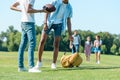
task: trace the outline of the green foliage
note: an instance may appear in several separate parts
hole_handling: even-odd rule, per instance
[[[14,33],[11,33],[7,36],[9,36],[8,39],[9,40],[8,44],[7,48],[8,46],[8,51],[14,51]]]
[[[102,53],[107,54],[117,54],[115,53],[119,54],[120,40],[120,33],[119,35],[113,34],[108,33],[110,32],[100,32],[96,33],[89,31],[91,30],[84,31],[82,30],[78,30],[78,34],[80,35],[81,39],[81,44],[82,48],[80,48],[80,51],[83,52],[84,46],[86,39],[87,36],[90,36],[91,38],[92,43],[93,43],[95,39],[95,35],[99,35],[100,36],[103,43],[102,44]],[[21,33],[17,30],[14,29],[14,26],[9,26],[7,30],[5,31],[7,32],[1,32],[0,37],[0,51],[16,51],[18,50],[21,38]],[[66,29],[65,34],[62,34],[59,46],[59,50],[64,52],[66,51],[71,52],[70,48],[69,47],[69,42],[70,44],[68,32]],[[50,35],[49,35],[45,44],[44,50],[47,51],[53,51],[53,44],[54,38],[53,34],[54,35],[52,31],[51,31]],[[37,52],[39,43],[40,40],[43,27],[43,25],[39,26],[36,25],[35,27],[36,31],[36,45],[35,49]],[[114,43],[116,45],[115,49],[116,47],[115,51],[112,47]],[[27,50],[27,49],[28,48],[24,49]]]
[[[82,47],[81,45],[79,51],[80,49],[80,53],[83,53],[84,51],[83,45]]]
[[[42,33],[43,25],[39,26],[36,25],[35,28],[36,31],[36,35],[38,35]]]
[[[0,40],[0,50],[2,50],[2,40]]]
[[[111,51],[112,54],[116,54],[117,48],[117,47],[114,43],[113,46],[112,46],[110,51]]]
[[[114,43],[117,47],[117,51],[119,55],[119,51],[120,43],[120,39],[117,37],[116,37],[113,42],[113,45]]]
[[[37,52],[39,44],[41,35],[39,34],[37,35],[36,36],[36,45],[35,49]]]
[[[7,51],[7,46],[6,48],[7,44],[7,37],[8,37],[6,32],[1,32],[0,37],[0,51]]]
[[[101,48],[102,53],[105,54],[107,51],[106,45],[102,45]]]
[[[120,46],[118,49],[118,54],[116,55],[120,55]]]

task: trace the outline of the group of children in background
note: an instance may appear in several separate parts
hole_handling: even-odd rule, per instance
[[[96,64],[100,64],[100,60],[101,48],[102,42],[100,38],[100,36],[96,35],[95,38],[94,43],[92,43],[90,36],[87,37],[85,42],[84,51],[86,57],[86,61],[89,62],[90,62],[90,57],[92,47],[94,50],[93,50],[95,54],[96,58]],[[70,41],[70,48],[72,49],[72,53],[73,55],[76,51],[78,53],[79,52],[79,48],[81,43],[81,40],[79,34],[78,35],[77,30],[75,30],[73,36],[72,34],[73,40],[74,41]]]

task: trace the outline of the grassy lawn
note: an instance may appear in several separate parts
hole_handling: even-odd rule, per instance
[[[81,67],[75,68],[77,67],[71,68],[62,68],[60,64],[60,59],[63,54],[63,52],[59,52],[59,56],[57,61],[57,70],[51,70],[50,66],[52,62],[52,52],[48,51],[45,51],[43,55],[43,67],[41,68],[42,72],[41,73],[37,73],[19,72],[17,70],[17,52],[0,52],[0,80],[120,80],[120,56],[106,55],[101,55],[101,62],[100,64],[96,64],[95,61],[95,57],[93,53],[91,56],[91,61],[90,63],[86,63],[84,54],[81,54],[81,55],[83,59],[83,63],[79,66]],[[27,51],[25,54],[25,66],[28,67],[27,58]],[[37,52],[35,52],[35,64],[37,60]],[[72,53],[68,53],[66,54],[70,54]]]

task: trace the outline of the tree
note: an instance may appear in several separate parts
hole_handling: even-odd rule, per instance
[[[79,50],[81,54],[82,52],[83,54],[84,50],[83,45],[82,47],[81,45]]]
[[[113,41],[113,45],[114,43],[117,47],[117,52],[119,52],[120,42],[120,40],[117,36]]]
[[[2,40],[0,40],[0,52],[2,49]]]
[[[35,28],[36,31],[36,35],[38,35],[42,33],[43,25],[39,26],[36,25]]]
[[[111,51],[112,54],[116,54],[117,48],[117,47],[114,43],[113,46],[112,46],[110,51]]]
[[[20,38],[21,34],[16,30],[15,30],[13,26],[9,26],[9,30],[8,28],[6,33],[7,35],[7,45],[8,51],[17,51],[19,46]]]
[[[120,48],[119,46],[118,53],[117,55],[120,55]]]
[[[119,47],[120,49],[120,33],[119,35],[115,34],[111,34],[108,32],[101,32],[95,33],[89,30],[85,31],[86,30],[82,31],[84,30],[77,30],[79,35],[80,35],[81,41],[81,45],[80,52],[83,52],[83,49],[82,49],[85,43],[87,35],[88,36],[92,37],[91,38],[92,43],[93,43],[95,39],[95,35],[99,35],[101,37],[102,43],[101,50],[102,48],[102,53],[107,54],[109,53],[110,55],[111,53],[114,54],[118,53],[119,54],[120,52]],[[12,26],[9,26],[7,30],[5,31],[7,32],[1,32],[0,37],[0,50],[5,51],[17,51],[19,47],[20,42],[21,34],[19,31],[14,29],[14,26],[10,25]],[[69,47],[69,42],[70,44],[69,37],[67,29],[65,32],[66,33],[61,35],[61,39],[59,47],[60,52],[61,51],[71,51]],[[53,32],[51,32],[47,39],[44,49],[45,50],[49,51],[53,51],[53,40],[54,42]],[[35,50],[38,50],[38,47],[42,31],[43,27],[43,25],[39,26],[36,25],[35,30],[36,28],[36,46]],[[27,48],[24,50],[27,50],[28,46]]]
[[[12,31],[9,35],[8,40],[8,47],[7,45],[8,51],[14,51],[14,33]]]
[[[35,51],[38,51],[38,48],[40,40],[41,35],[39,34],[37,35],[36,36],[36,44]]]
[[[102,53],[105,54],[107,51],[106,45],[102,45],[101,48]]]
[[[1,32],[0,37],[0,51],[7,51],[7,37],[8,37],[6,32]]]

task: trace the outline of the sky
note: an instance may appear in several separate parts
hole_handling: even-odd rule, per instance
[[[100,32],[108,32],[114,34],[120,34],[120,0],[69,0],[73,8],[73,16],[71,20],[72,24],[72,30],[78,30],[76,29],[85,30],[89,30],[95,32],[95,33]],[[20,20],[21,16],[20,12],[18,12],[10,10],[10,5],[16,0],[2,0],[0,3],[0,33],[7,30],[9,26],[13,25],[15,29],[21,31],[20,22],[21,24]],[[43,5],[44,5],[51,2],[53,0],[36,0],[34,8],[37,9],[41,9]],[[40,26],[43,22],[44,18],[44,13],[36,13],[35,15],[36,25]]]

